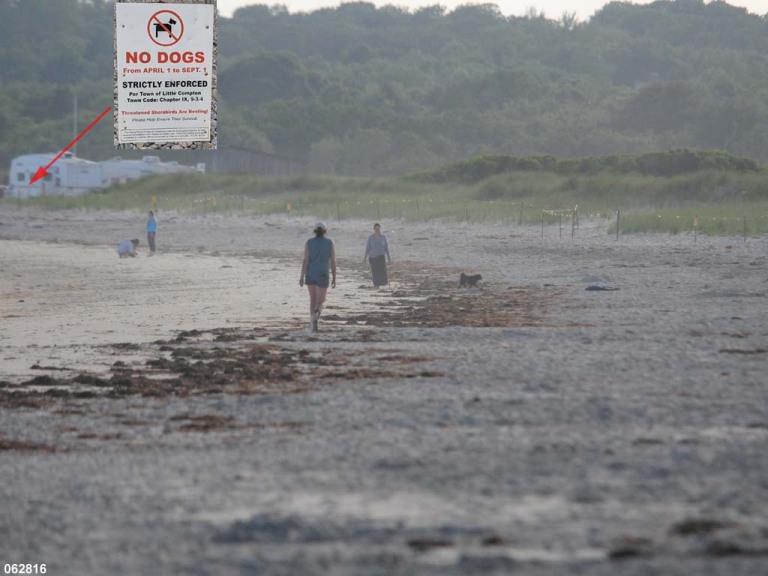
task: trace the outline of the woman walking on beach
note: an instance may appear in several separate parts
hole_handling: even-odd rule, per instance
[[[153,210],[148,211],[148,218],[146,226],[147,232],[148,243],[150,251],[149,256],[153,256],[155,252],[155,239],[157,228],[157,221]]]
[[[306,241],[299,285],[303,286],[306,282],[310,298],[311,332],[318,332],[319,318],[325,301],[329,285],[335,289],[336,283],[336,266],[335,247],[333,241],[325,237],[327,229],[325,223],[319,222],[314,229],[315,237]],[[329,283],[329,269],[332,275]]]
[[[388,276],[387,265],[391,264],[391,259],[387,240],[386,236],[381,233],[381,227],[379,223],[374,223],[374,234],[370,235],[367,241],[365,253],[363,261],[367,259],[370,261],[373,285],[377,287],[388,285]]]

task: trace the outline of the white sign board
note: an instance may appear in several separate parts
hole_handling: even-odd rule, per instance
[[[213,70],[214,5],[208,4],[131,3],[116,3],[116,44],[117,114],[117,144],[134,143],[159,143],[206,142],[211,140],[212,78]]]

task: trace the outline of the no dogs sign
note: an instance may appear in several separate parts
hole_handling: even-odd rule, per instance
[[[215,131],[212,127],[213,110],[215,103],[213,88],[214,80],[214,28],[215,8],[213,4],[151,3],[117,2],[115,6],[116,126],[115,145],[136,144],[143,148],[215,148]]]

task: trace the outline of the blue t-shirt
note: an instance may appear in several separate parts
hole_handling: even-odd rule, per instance
[[[308,240],[307,245],[309,256],[309,261],[306,273],[306,277],[309,282],[326,283],[329,277],[331,253],[333,243],[330,239],[323,237],[316,237]]]
[[[155,217],[153,216],[148,219],[147,224],[147,232],[150,233],[156,233],[157,229],[157,221]]]

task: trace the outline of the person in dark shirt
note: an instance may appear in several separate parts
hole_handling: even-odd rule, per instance
[[[310,312],[311,316],[310,331],[317,332],[319,328],[319,320],[326,298],[328,287],[336,288],[336,266],[335,247],[333,241],[325,236],[327,229],[323,222],[318,222],[314,229],[315,237],[306,241],[301,273],[299,281],[300,286],[307,285],[310,298]],[[332,276],[329,280],[329,271]]]

